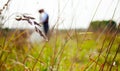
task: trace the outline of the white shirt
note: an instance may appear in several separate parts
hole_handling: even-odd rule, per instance
[[[41,12],[40,21],[41,23],[45,22],[48,16],[48,14],[44,12],[42,14]]]

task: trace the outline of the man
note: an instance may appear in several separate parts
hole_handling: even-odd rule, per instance
[[[48,36],[49,26],[49,15],[43,10],[45,9],[40,9],[39,12],[41,14],[40,19],[40,23],[44,24],[43,25],[44,32],[46,36]]]

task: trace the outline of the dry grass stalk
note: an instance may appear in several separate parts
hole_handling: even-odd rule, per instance
[[[40,52],[37,58],[36,59],[34,65],[33,63],[32,71],[34,71],[36,65],[39,60],[40,57],[42,53],[45,48],[46,43],[45,43]]]
[[[1,15],[3,10],[5,10],[8,6],[11,0],[8,0],[7,3],[5,3],[3,7],[2,8],[1,10],[0,8],[0,15]]]
[[[45,39],[47,40],[47,36],[39,29],[41,26],[41,24],[40,24],[35,21],[32,22],[32,20],[36,19],[33,17],[27,16],[23,14],[21,18],[21,16],[17,16],[15,19],[18,21],[27,21],[30,25],[35,26],[34,28],[36,32],[38,32],[40,35],[41,36]]]
[[[113,59],[112,62],[111,67],[110,65],[109,71],[112,71],[112,68],[115,60],[120,49],[120,44],[119,44],[115,54]]]

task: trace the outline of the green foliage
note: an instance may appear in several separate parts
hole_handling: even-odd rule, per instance
[[[17,39],[15,37],[18,37],[20,34],[15,35],[15,33],[8,36],[6,33],[7,36],[2,36],[1,34],[0,41],[0,71],[94,71],[95,67],[96,66],[96,70],[95,71],[99,71],[105,61],[105,58],[107,53],[107,49],[112,38],[112,35],[109,35],[109,37],[107,37],[105,42],[104,42],[103,41],[106,35],[102,35],[101,40],[100,38],[99,42],[96,42],[95,37],[99,37],[95,35],[97,34],[95,33],[88,33],[85,38],[83,41],[83,39],[85,35],[84,33],[80,34],[80,32],[78,32],[71,34],[72,35],[68,37],[68,36],[64,30],[64,33],[60,32],[62,33],[54,34],[48,42],[40,42],[40,44],[33,44],[32,47],[26,46],[31,43],[25,43],[25,39],[26,38],[20,38],[24,35],[21,35],[17,41],[13,39]],[[110,68],[113,59],[117,50],[118,46],[120,42],[120,35],[118,34],[113,44],[112,45],[111,50],[107,59],[104,70],[106,71],[106,70]],[[114,60],[115,64],[112,68],[113,71],[118,69],[119,67],[120,69],[120,61],[119,63],[120,57],[119,58],[120,53],[118,50],[118,54]],[[100,53],[103,42],[104,44],[104,46],[102,50],[102,54],[100,54]],[[23,43],[18,44],[18,40],[24,41]],[[100,55],[98,60],[98,57],[99,53]],[[97,64],[97,67],[96,65]]]
[[[105,21],[107,20],[102,20],[104,21],[95,21],[91,22],[90,26],[90,30],[95,32],[102,31],[105,29],[106,31],[110,31],[111,32],[115,30],[116,30],[116,25],[117,25],[115,21],[111,20]]]

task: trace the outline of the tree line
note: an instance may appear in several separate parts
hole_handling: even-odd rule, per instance
[[[113,32],[117,29],[120,29],[120,25],[119,27],[116,22],[113,20],[105,20],[101,21],[92,21],[90,24],[90,31],[95,32],[99,32],[103,31],[107,32],[108,31]]]

